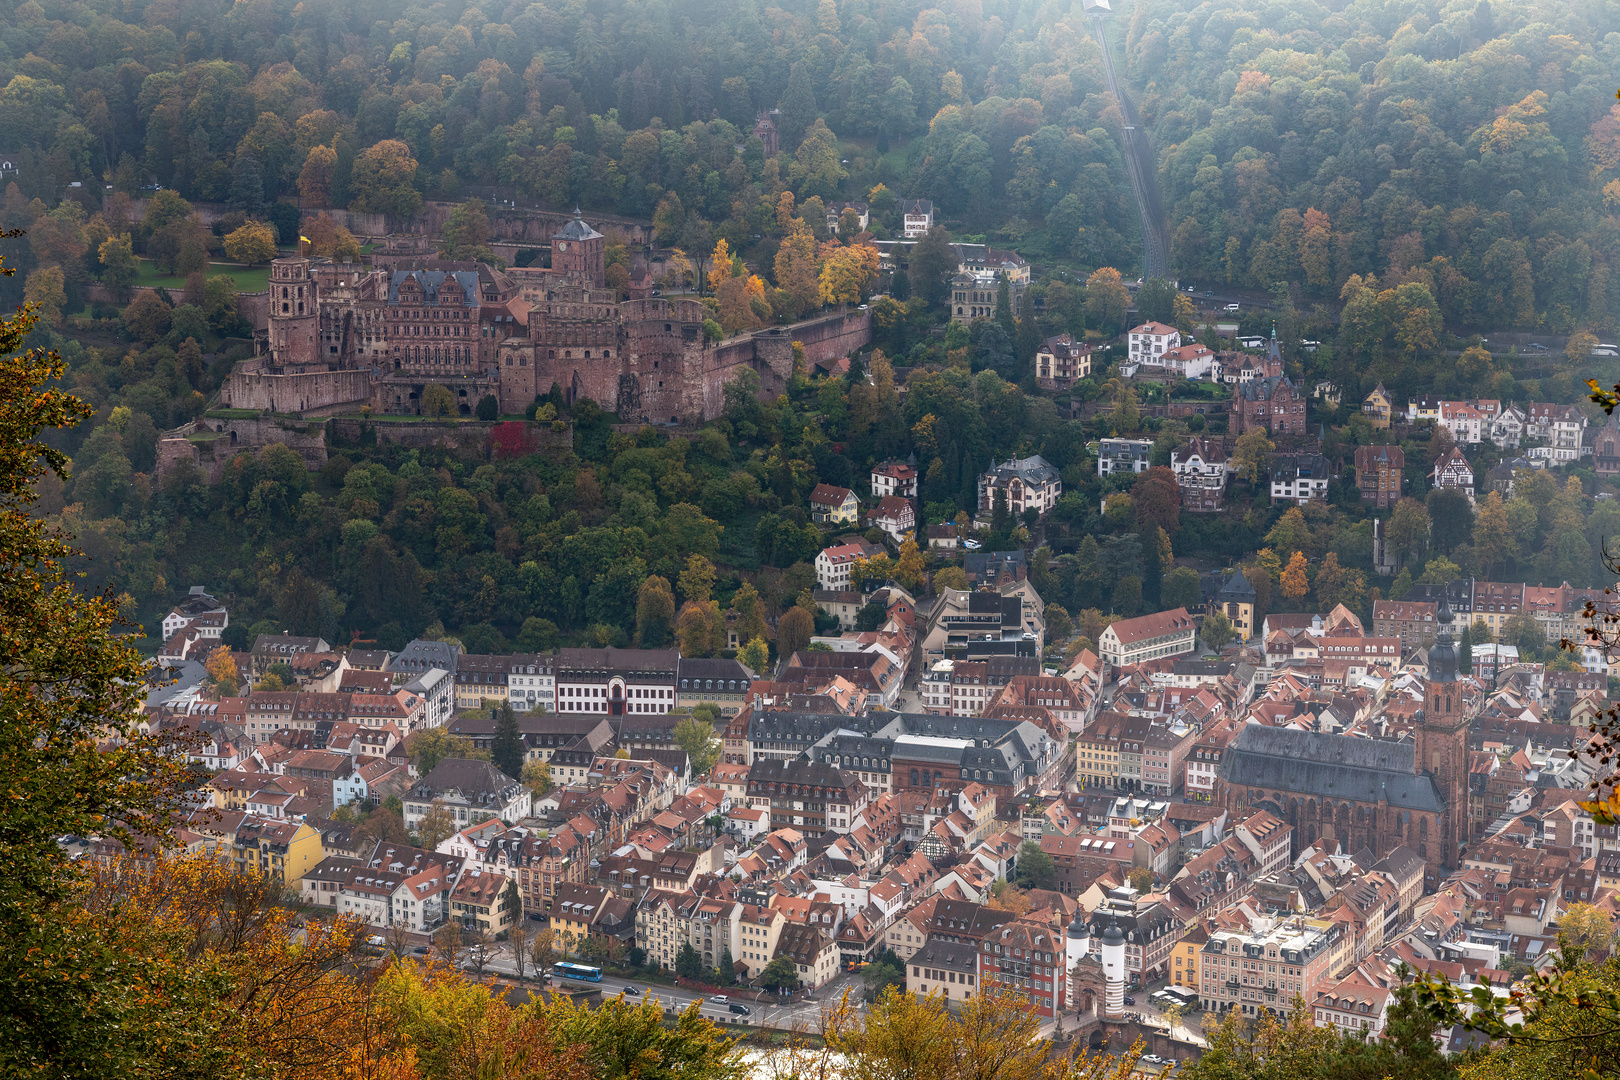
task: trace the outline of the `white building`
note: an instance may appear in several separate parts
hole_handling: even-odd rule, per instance
[[[931,230],[934,220],[934,207],[929,199],[901,199],[900,206],[903,216],[903,231],[906,239],[916,239],[925,235]]]
[[[851,589],[851,572],[856,561],[864,558],[869,559],[880,550],[861,541],[831,546],[819,552],[815,560],[815,566],[819,588],[826,591],[847,591]]]
[[[979,477],[979,502],[976,520],[988,523],[993,513],[997,493],[1004,494],[1007,511],[1016,519],[1026,510],[1034,510],[1042,516],[1055,505],[1063,492],[1060,471],[1038,455],[1020,459],[1010,459],[999,465],[994,464]]]
[[[1099,440],[1098,474],[1104,477],[1114,472],[1128,471],[1134,473],[1143,472],[1149,467],[1154,440],[1110,438]]]
[[[525,655],[515,657],[508,678],[508,691],[510,703],[515,711],[541,712],[554,712],[555,696],[555,678],[552,654]]]
[[[1194,620],[1184,607],[1112,623],[1104,630],[1098,644],[1098,651],[1104,661],[1116,669],[1148,660],[1189,653],[1195,650],[1197,630]]]
[[[1165,351],[1158,361],[1171,373],[1190,380],[1200,380],[1212,377],[1217,370],[1217,358],[1215,353],[1205,345],[1195,343],[1178,346]]]
[[[1161,357],[1170,350],[1176,349],[1182,344],[1180,333],[1176,328],[1158,322],[1148,322],[1133,328],[1128,332],[1129,350],[1129,360],[1133,362],[1163,364]]]

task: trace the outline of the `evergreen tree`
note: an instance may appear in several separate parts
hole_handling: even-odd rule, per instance
[[[524,758],[524,750],[522,737],[514,710],[509,703],[504,703],[496,710],[496,723],[491,744],[491,761],[504,773],[515,780],[521,778]]]
[[[706,973],[698,954],[691,944],[687,942],[682,944],[675,961],[675,974],[681,978],[696,979],[702,978]]]
[[[732,986],[736,984],[736,978],[734,966],[734,958],[728,946],[722,952],[720,962],[715,972],[715,982],[721,986]]]
[[[930,306],[936,306],[948,300],[950,292],[949,279],[957,270],[959,264],[948,231],[936,224],[912,249],[909,266],[910,284],[917,297]]]
[[[1473,669],[1472,647],[1473,643],[1472,627],[1465,625],[1458,640],[1457,647],[1459,673],[1470,673]]]
[[[889,293],[892,299],[902,302],[909,299],[911,292],[909,274],[903,269],[896,269],[893,273],[891,279]]]
[[[797,148],[803,138],[805,131],[816,119],[820,112],[813,90],[810,67],[801,59],[792,65],[786,90],[781,102],[778,124],[781,151],[790,152]]]

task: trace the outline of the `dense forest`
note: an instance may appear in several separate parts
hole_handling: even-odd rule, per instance
[[[1241,315],[1244,332],[1276,331],[1295,380],[1337,382],[1342,404],[1313,398],[1309,420],[1340,472],[1327,505],[1286,513],[1265,495],[1269,445],[1241,444],[1235,509],[1213,517],[1177,513],[1161,476],[1097,478],[1094,438],[1128,432],[1154,437],[1156,466],[1193,433],[1222,433],[1224,421],[1144,415],[1171,395],[1224,399],[1225,387],[1134,384],[1115,377],[1119,346],[1098,353],[1095,376],[1054,397],[1036,391],[1029,362],[1042,336],[1067,331],[1106,345],[1134,313],[1198,330],[1195,307],[1157,281],[1130,295],[1140,230],[1091,19],[1064,5],[963,4],[926,9],[854,0],[776,7],[675,3],[507,6],[195,0],[106,5],[28,2],[0,12],[0,146],[12,161],[0,224],[28,234],[0,244],[17,273],[0,291],[41,301],[45,324],[29,340],[59,348],[95,420],[54,440],[75,459],[71,481],[43,481],[44,504],[83,539],[92,581],[127,593],[127,613],[151,626],[182,586],[203,581],[227,594],[240,625],[402,640],[438,625],[485,644],[628,639],[675,632],[661,599],[730,605],[745,578],[770,616],[796,603],[823,535],[805,517],[804,496],[817,481],[861,488],[871,462],[916,455],[927,522],[973,509],[977,475],[993,457],[1039,451],[1063,472],[1066,498],[1046,523],[1000,522],[989,542],[1034,541],[1040,590],[1092,638],[1101,618],[1191,598],[1193,568],[1246,565],[1269,582],[1272,607],[1342,599],[1361,609],[1405,584],[1373,575],[1370,526],[1350,466],[1355,446],[1383,441],[1356,408],[1364,389],[1580,402],[1585,375],[1610,381],[1612,362],[1478,347],[1480,333],[1611,334],[1620,302],[1610,270],[1620,198],[1620,42],[1607,7],[1515,4],[1295,6],[1146,0],[1103,19],[1154,146],[1175,271],[1185,280],[1270,298]],[[723,419],[699,434],[622,433],[591,407],[547,403],[575,432],[573,457],[526,454],[518,437],[466,452],[339,445],[317,475],[277,448],[239,458],[216,488],[185,471],[155,480],[157,434],[198,414],[247,345],[231,279],[210,261],[259,262],[300,235],[299,208],[370,210],[401,226],[428,200],[457,201],[446,249],[478,252],[496,199],[651,218],[661,241],[711,268],[714,312],[729,330],[815,308],[818,270],[851,252],[830,237],[823,208],[838,199],[869,202],[873,236],[896,235],[899,197],[931,198],[942,223],[872,304],[878,355],[859,358],[849,375],[799,379],[774,403],[734,387]],[[1476,573],[1581,585],[1605,579],[1599,556],[1616,514],[1589,469],[1537,478],[1498,503],[1428,496],[1427,468],[1448,447],[1423,433],[1406,439],[1408,501],[1389,521],[1411,576]],[[941,331],[950,234],[1016,249],[1036,267],[1023,311]],[[154,266],[186,284],[121,305],[86,302],[90,285],[125,286]],[[770,109],[781,147],[770,157],[753,124]],[[353,241],[306,216],[322,251]],[[911,557],[901,579],[923,587],[928,566]],[[1488,447],[1471,455],[1481,476],[1503,456]],[[220,212],[211,230],[195,224],[194,201]],[[693,556],[717,568],[716,582],[687,573]]]

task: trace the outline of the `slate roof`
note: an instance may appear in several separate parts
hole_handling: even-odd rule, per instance
[[[586,240],[603,236],[583,221],[577,208],[573,219],[552,235],[554,239],[577,240]]]
[[[1270,401],[1278,394],[1281,388],[1285,387],[1288,394],[1296,393],[1294,386],[1286,376],[1269,376],[1264,378],[1252,380],[1237,387],[1237,392],[1240,397],[1252,401]]]
[[[1279,790],[1312,797],[1377,803],[1383,797],[1394,807],[1439,812],[1445,805],[1434,779],[1414,773],[1414,746],[1408,744],[1306,731],[1249,725],[1243,729],[1223,753],[1220,768],[1222,779],[1233,786]]]
[[[398,305],[400,285],[409,278],[415,278],[424,290],[426,303],[434,304],[439,302],[439,291],[447,277],[453,279],[462,289],[464,306],[477,308],[479,301],[478,276],[475,271],[395,270],[390,279],[388,302]]]

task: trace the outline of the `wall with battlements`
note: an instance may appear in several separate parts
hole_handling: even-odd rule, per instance
[[[222,390],[223,407],[272,412],[326,415],[343,411],[353,411],[372,401],[371,375],[367,370],[300,371],[271,368],[260,358],[239,362],[228,377]]]

